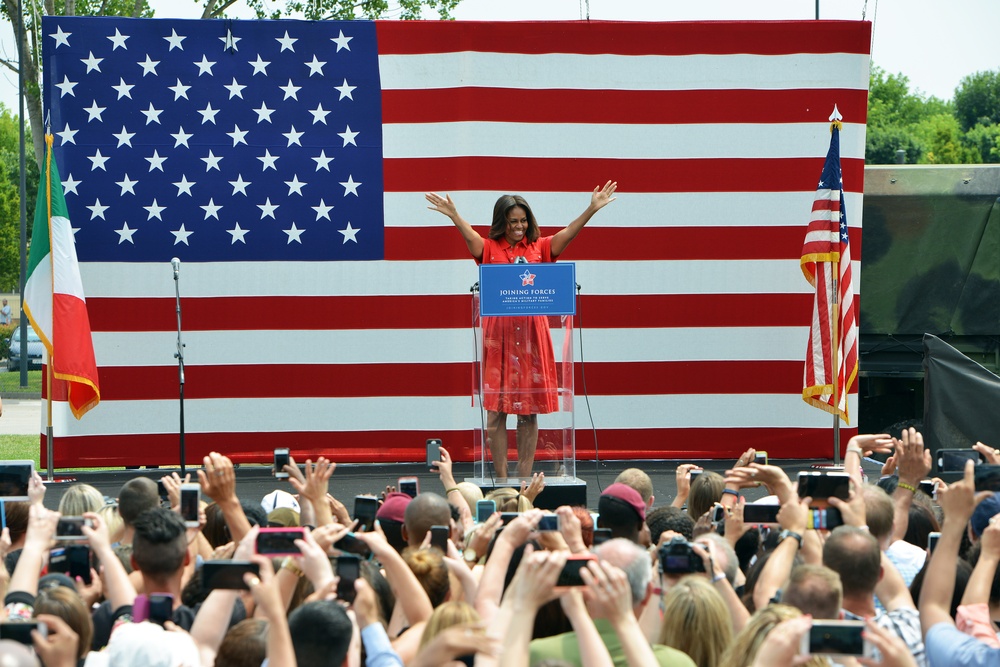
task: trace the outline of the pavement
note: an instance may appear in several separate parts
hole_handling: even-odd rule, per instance
[[[41,403],[40,399],[3,398],[3,413],[0,417],[0,435],[36,435],[40,433],[41,426]]]

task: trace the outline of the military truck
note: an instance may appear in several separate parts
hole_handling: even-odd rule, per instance
[[[1000,373],[1000,165],[894,165],[865,167],[860,314],[859,428],[862,433],[881,432],[894,423],[923,418],[922,335],[931,332],[995,373]]]

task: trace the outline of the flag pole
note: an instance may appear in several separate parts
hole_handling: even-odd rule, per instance
[[[54,448],[53,439],[52,399],[53,393],[53,359],[50,351],[46,368],[47,391],[46,396],[47,419],[46,432],[47,475],[47,482],[53,482],[54,474],[53,452]],[[51,224],[52,218],[52,200],[51,193],[52,187],[51,168],[53,137],[50,133],[51,127],[49,118],[47,118],[45,140],[46,145],[45,166],[47,217],[49,230],[49,247],[53,249]],[[54,266],[55,262],[50,262],[51,284],[55,286]],[[55,311],[55,293],[53,289],[51,296],[52,302],[50,307]]]
[[[839,392],[838,340],[839,330],[839,263],[835,267],[831,262],[831,268],[834,272],[833,276],[832,319],[831,325],[832,339],[832,346],[831,351],[832,363],[833,405],[834,409],[833,416],[834,464],[841,465],[840,438]]]
[[[838,252],[838,261],[835,267],[831,262],[832,283],[833,289],[832,302],[833,308],[831,328],[832,334],[832,349],[831,353],[833,377],[833,433],[834,465],[841,465],[840,436],[839,396],[841,388],[839,384],[839,368],[838,349],[840,317],[839,290],[841,256]],[[842,119],[836,105],[830,118],[831,124],[831,134]],[[841,221],[846,212],[840,210]],[[818,20],[819,0],[817,0],[817,18]],[[838,219],[838,242],[840,232]]]

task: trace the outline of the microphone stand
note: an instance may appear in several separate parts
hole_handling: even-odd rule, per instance
[[[184,410],[184,388],[185,382],[182,334],[181,313],[181,303],[179,291],[179,260],[175,258],[171,262],[173,269],[173,275],[175,284],[177,329],[177,350],[174,355],[178,362],[179,384],[179,436],[180,458],[180,476],[184,477],[186,473]]]

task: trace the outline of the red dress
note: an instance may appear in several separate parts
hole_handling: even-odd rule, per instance
[[[558,384],[547,316],[482,317],[484,344],[483,367],[483,404],[486,410],[518,415],[547,414],[558,410]],[[482,264],[515,263],[520,256],[530,263],[553,262],[550,235],[531,243],[522,240],[512,247],[506,239],[484,239]]]

